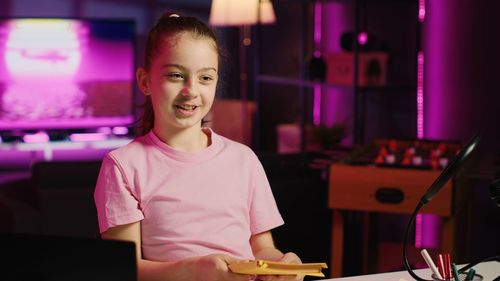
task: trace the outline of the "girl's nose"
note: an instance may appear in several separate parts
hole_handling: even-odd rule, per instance
[[[184,84],[184,86],[182,90],[182,94],[183,96],[191,98],[196,96],[196,85],[193,79],[187,79]]]

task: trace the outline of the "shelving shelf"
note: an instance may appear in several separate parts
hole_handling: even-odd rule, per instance
[[[258,142],[262,142],[265,149],[272,148],[274,144],[268,140],[278,137],[273,129],[276,124],[296,122],[301,128],[301,144],[305,142],[305,125],[314,121],[329,123],[333,120],[346,120],[349,134],[348,139],[355,145],[361,145],[374,138],[392,135],[411,137],[416,123],[413,104],[416,100],[417,84],[416,56],[419,42],[419,28],[417,20],[410,19],[418,7],[418,1],[412,0],[397,1],[391,0],[370,1],[366,0],[318,0],[298,3],[293,1],[288,2],[287,8],[279,14],[281,21],[289,24],[277,24],[272,35],[264,29],[258,29],[255,43],[260,46],[257,50],[265,50],[284,53],[279,56],[259,56],[260,52],[254,52],[256,65],[252,78],[254,83],[254,96],[261,110],[256,118],[256,127],[259,132],[255,138]],[[319,2],[325,4],[329,2],[339,2],[332,8],[344,11],[353,19],[344,19],[345,27],[342,32],[350,31],[356,34],[363,30],[377,35],[373,49],[362,49],[354,38],[351,51],[354,55],[352,63],[353,83],[334,83],[330,81],[308,80],[308,58],[313,51],[312,40],[313,31],[314,5]],[[386,62],[385,73],[387,77],[382,86],[360,86],[359,54],[365,51],[377,51],[386,50],[390,57]],[[297,35],[289,36],[276,42],[274,36],[279,28],[297,28]],[[396,20],[405,20],[408,26],[402,27],[391,23],[389,16]],[[288,95],[295,100],[284,103],[278,99],[288,99]],[[319,114],[312,116],[318,112],[331,114],[323,119]],[[304,12],[300,18],[291,15],[300,11]],[[333,36],[326,28],[322,36]],[[317,94],[323,97],[319,103],[315,103]],[[381,18],[373,15],[383,13],[388,16]],[[279,109],[284,117],[275,117]],[[368,117],[373,125],[367,126]],[[279,69],[276,65],[281,65],[287,69]],[[396,121],[388,123],[389,118]],[[296,41],[298,45],[289,45]],[[335,28],[330,32],[338,32]],[[322,52],[327,52],[323,46]],[[319,104],[321,110],[316,110]],[[287,106],[279,107],[282,103]],[[261,139],[260,134],[266,137]]]
[[[263,83],[282,85],[295,86],[307,88],[310,88],[318,85],[324,87],[344,89],[352,89],[352,86],[348,85],[343,85],[327,83],[307,80],[297,79],[285,77],[276,76],[268,75],[257,75],[257,81]]]
[[[345,90],[351,90],[353,89],[352,85],[335,84],[329,83],[306,80],[284,77],[269,75],[259,75],[256,79],[258,82],[263,83],[281,85],[295,86],[307,88],[311,88],[315,86],[319,86],[329,88],[333,88]],[[383,86],[363,87],[358,87],[358,91],[375,91],[379,92],[386,91],[412,91],[417,87],[414,85],[387,85]]]

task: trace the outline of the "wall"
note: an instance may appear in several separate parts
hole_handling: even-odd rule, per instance
[[[496,113],[500,98],[498,94],[498,71],[500,64],[499,55],[498,32],[497,28],[499,24],[496,19],[500,6],[500,2],[491,0],[481,1],[429,0],[427,10],[427,17],[424,30],[424,50],[426,55],[425,64],[425,135],[430,138],[437,139],[449,139],[468,140],[480,127],[496,137],[500,135],[495,128],[500,120],[500,116]]]
[[[467,245],[460,248],[467,260],[477,260],[497,254],[500,248],[497,238],[500,232],[498,221],[500,211],[488,197],[488,187],[493,177],[500,172],[499,160],[500,156],[500,137],[498,108],[500,101],[498,78],[500,64],[498,28],[498,14],[500,2],[492,0],[475,1],[457,0],[428,0],[426,19],[423,32],[424,38],[425,65],[424,74],[425,137],[433,139],[452,139],[464,142],[480,131],[483,136],[479,151],[475,156],[476,160],[462,170],[464,182],[457,181],[457,188],[466,188],[468,183],[470,194],[465,203],[457,208],[456,213],[459,223],[457,234],[468,238],[462,240]]]

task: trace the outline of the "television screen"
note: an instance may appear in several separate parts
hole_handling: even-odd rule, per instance
[[[127,126],[134,122],[134,89],[135,47],[135,24],[133,20],[77,19],[59,18],[11,18],[0,20],[0,131],[19,130],[83,129],[103,127]]]

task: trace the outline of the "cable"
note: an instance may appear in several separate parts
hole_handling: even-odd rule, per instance
[[[496,260],[500,262],[500,256],[491,256],[493,257],[488,257],[483,259],[469,264],[459,269],[460,272],[465,271],[475,266],[480,263],[490,261]]]
[[[407,242],[409,234],[409,232],[419,210],[425,205],[424,201],[420,200],[419,203],[412,214],[407,226],[403,240],[403,257],[404,265],[409,274],[416,280],[421,281],[431,281],[433,280],[424,279],[420,277],[415,273],[411,267],[407,258],[406,251]]]

